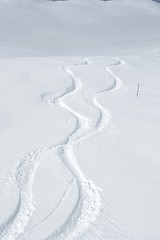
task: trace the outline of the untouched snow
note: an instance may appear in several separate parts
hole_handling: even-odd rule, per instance
[[[130,51],[149,49],[159,47],[160,38],[159,35],[160,28],[159,23],[159,15],[160,9],[159,5],[149,0],[116,0],[105,2],[97,0],[81,0],[57,1],[57,2],[37,0],[13,0],[6,3],[2,0],[0,6],[0,57],[8,57],[55,56],[82,56],[90,55],[95,56],[114,55],[120,52],[124,54],[124,49],[130,49]]]
[[[160,7],[158,3],[148,0],[116,0],[110,1],[88,0],[50,1],[26,0],[2,0],[0,4],[0,154],[0,239],[5,240],[57,240],[98,240],[160,240],[159,224],[160,220],[160,195],[159,191],[160,177],[159,147],[160,129],[160,115],[159,111],[160,101],[160,84],[159,80],[160,70]],[[137,89],[139,85],[139,92],[137,97]]]

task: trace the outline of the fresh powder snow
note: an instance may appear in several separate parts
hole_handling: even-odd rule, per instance
[[[160,149],[159,145],[160,131],[160,1],[156,0],[58,0],[1,0],[0,5],[0,157],[0,239],[7,240],[160,240],[160,205],[160,173]]]

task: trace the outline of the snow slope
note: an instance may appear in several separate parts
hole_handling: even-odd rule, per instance
[[[86,240],[90,239],[115,240],[158,240],[160,236],[159,224],[160,220],[160,210],[159,203],[160,199],[159,186],[160,180],[159,171],[160,167],[159,158],[160,116],[159,112],[160,100],[159,66],[160,62],[160,9],[159,4],[149,0],[123,0],[103,1],[93,0],[45,1],[31,0],[23,1],[17,0],[7,1],[3,0],[0,4],[0,151],[0,239],[7,240],[21,239],[30,240],[41,239],[45,240],[60,239],[70,240],[79,239]],[[139,84],[139,94],[137,98],[137,88]]]
[[[0,57],[8,57],[55,56],[64,56],[107,55],[112,55],[118,52],[124,53],[124,48],[130,49],[130,51],[146,49],[151,49],[159,46],[159,33],[160,29],[159,24],[159,5],[149,0],[116,0],[105,2],[98,0],[81,0],[57,1],[57,2],[37,0],[16,0],[8,1],[8,4],[4,4],[6,1],[2,0],[0,7]]]

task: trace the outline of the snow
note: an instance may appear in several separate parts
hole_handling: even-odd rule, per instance
[[[31,240],[39,239],[46,240],[70,240],[79,239],[86,240],[90,239],[113,240],[158,240],[160,236],[159,224],[160,220],[160,209],[159,205],[160,197],[159,189],[160,177],[159,173],[160,167],[159,159],[160,117],[159,111],[160,99],[159,65],[160,61],[160,8],[158,1],[144,0],[116,0],[110,1],[86,0],[51,1],[29,0],[1,0],[0,5],[0,157],[0,240],[14,240],[18,239]],[[137,89],[139,85],[139,94],[137,97]]]
[[[74,0],[55,2],[48,1],[28,0],[26,1],[14,0],[12,4],[1,4],[0,15],[0,29],[1,33],[0,38],[1,45],[0,50],[0,57],[7,57],[64,56],[85,56],[90,55],[94,56],[115,55],[120,52],[124,54],[124,49],[129,49],[133,51],[138,48],[142,51],[142,49],[151,49],[159,46],[159,6],[153,3],[149,0],[136,1],[128,0],[117,0],[106,2],[95,0]]]

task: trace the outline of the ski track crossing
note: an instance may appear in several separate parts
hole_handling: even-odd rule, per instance
[[[36,171],[39,165],[44,158],[47,158],[47,154],[54,149],[59,158],[68,170],[73,176],[72,182],[68,185],[72,185],[76,183],[78,190],[78,195],[76,203],[70,214],[61,226],[50,235],[43,240],[57,240],[66,239],[64,240],[80,239],[87,230],[96,223],[97,218],[99,217],[103,208],[103,193],[101,189],[96,186],[93,182],[84,175],[77,162],[77,160],[74,154],[74,149],[76,145],[87,139],[91,138],[104,130],[107,126],[111,118],[111,114],[109,110],[105,109],[98,101],[98,97],[104,92],[118,90],[124,82],[114,74],[111,69],[112,66],[121,66],[126,63],[118,58],[115,58],[115,63],[106,66],[104,70],[112,76],[113,80],[112,84],[109,87],[106,83],[104,90],[98,91],[95,95],[91,94],[89,98],[85,99],[88,105],[96,110],[97,114],[96,119],[91,119],[88,115],[84,116],[77,111],[73,110],[70,106],[65,103],[65,99],[82,92],[83,93],[85,86],[77,76],[72,72],[71,68],[77,66],[84,66],[84,68],[93,63],[85,57],[82,63],[71,65],[67,67],[62,67],[62,69],[65,74],[67,81],[66,88],[58,96],[54,96],[45,94],[42,97],[48,104],[53,105],[60,109],[71,118],[74,118],[76,122],[75,127],[69,135],[61,142],[56,145],[49,148],[45,148],[39,149],[22,157],[19,164],[16,169],[15,174],[15,179],[19,194],[19,200],[16,207],[8,218],[0,226],[0,239],[5,240],[10,240],[21,239],[32,231],[46,220],[50,218],[64,201],[65,197],[68,192],[68,189],[66,189],[54,210],[44,219],[25,233],[25,230],[35,210],[33,200],[32,188]]]

